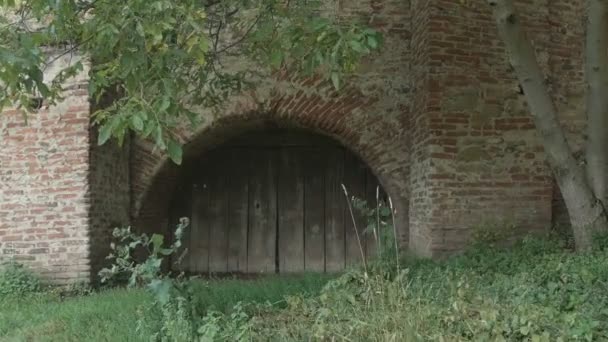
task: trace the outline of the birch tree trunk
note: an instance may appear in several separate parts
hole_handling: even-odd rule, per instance
[[[532,114],[535,125],[541,139],[550,166],[563,195],[570,217],[577,250],[586,250],[592,247],[593,237],[596,232],[603,231],[608,231],[608,218],[601,203],[595,196],[587,181],[584,168],[577,163],[567,142],[563,131],[558,120],[556,108],[547,88],[531,42],[527,37],[515,11],[512,0],[487,0],[493,11],[500,35],[507,48],[511,63],[515,70],[518,79],[522,87]]]
[[[587,8],[586,64],[586,76],[588,85],[587,102],[587,128],[586,165],[589,184],[596,197],[601,201],[605,209],[608,208],[608,0],[589,0]]]

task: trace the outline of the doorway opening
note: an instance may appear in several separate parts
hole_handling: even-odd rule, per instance
[[[171,222],[176,222],[178,217],[189,216],[191,223],[183,242],[188,251],[175,268],[181,271],[198,274],[336,272],[361,261],[361,253],[343,190],[342,183],[348,190],[349,196],[364,199],[375,207],[377,188],[385,196],[377,179],[366,165],[354,154],[330,138],[297,130],[276,129],[253,132],[239,136],[204,153],[187,165],[170,209]],[[373,237],[363,234],[365,219],[356,213],[355,222],[361,236],[364,252],[370,259],[376,249]]]

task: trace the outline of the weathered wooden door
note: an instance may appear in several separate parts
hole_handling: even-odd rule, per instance
[[[192,177],[188,185],[187,198],[176,203],[173,210],[190,216],[192,223],[184,244],[189,250],[179,268],[194,273],[262,273],[315,271],[320,272],[334,272],[361,261],[361,254],[341,185],[346,184],[350,195],[370,200],[375,204],[375,193],[378,182],[368,168],[354,155],[332,141],[321,137],[290,132],[265,133],[240,138],[206,153],[191,171]],[[374,248],[373,238],[363,238],[365,253],[372,255]],[[362,231],[365,225],[362,218],[356,215],[358,229]]]

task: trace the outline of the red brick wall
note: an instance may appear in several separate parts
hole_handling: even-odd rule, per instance
[[[357,154],[370,166],[396,204],[402,242],[420,255],[437,256],[453,253],[467,245],[472,227],[514,225],[523,231],[546,230],[554,222],[565,220],[563,205],[556,191],[524,99],[508,62],[485,0],[380,1],[356,0],[328,2],[326,13],[371,24],[385,33],[385,49],[367,60],[345,90],[335,94],[329,84],[313,79],[288,80],[285,74],[258,81],[259,87],[231,100],[218,112],[201,111],[205,123],[196,129],[185,126],[176,131],[185,143],[185,163],[200,153],[240,133],[273,125],[302,128],[330,136]],[[29,125],[24,125],[19,113],[8,111],[0,119],[0,258],[15,258],[33,266],[55,281],[86,279],[102,265],[112,227],[133,220],[139,230],[165,232],[171,224],[167,216],[181,170],[152,148],[153,144],[135,138],[123,149],[112,145],[96,147],[94,131],[89,130],[89,108],[84,87],[86,81],[81,77],[73,83],[66,103],[31,117]],[[582,45],[584,1],[557,0],[522,0],[517,3],[537,51],[572,145],[579,151],[582,147],[584,123],[584,87]]]
[[[260,86],[251,92],[233,100],[219,113],[202,112],[204,123],[196,132],[187,127],[179,131],[186,144],[185,155],[195,155],[235,135],[262,127],[268,124],[306,129],[332,137],[357,154],[370,166],[392,197],[402,222],[400,226],[403,239],[407,241],[407,234],[409,151],[408,120],[410,92],[409,73],[410,12],[408,2],[394,0],[381,2],[355,1],[351,2],[341,1],[338,6],[327,11],[335,11],[346,20],[359,20],[371,24],[384,32],[387,48],[364,63],[358,75],[350,81],[350,87],[338,93],[334,92],[330,84],[314,79],[303,80],[287,79],[288,75],[278,75],[272,79],[260,82]],[[145,230],[164,231],[170,224],[167,219],[168,207],[180,171],[163,156],[152,152],[153,145],[138,140],[134,142],[132,165],[133,206],[138,226]]]
[[[483,225],[489,227],[513,225],[524,231],[546,230],[551,226],[553,211],[563,210],[551,205],[554,194],[551,175],[544,160],[543,150],[534,128],[524,97],[520,92],[486,3],[481,0],[458,2],[449,0],[414,1],[340,2],[336,9],[344,19],[357,18],[367,20],[384,31],[387,38],[384,52],[364,64],[350,91],[336,95],[326,92],[328,85],[312,81],[301,82],[292,90],[279,80],[263,90],[257,90],[242,104],[232,106],[218,117],[212,117],[199,132],[182,132],[190,151],[200,151],[246,128],[248,121],[255,123],[261,118],[285,125],[303,127],[332,136],[360,155],[373,169],[400,206],[402,233],[414,252],[425,255],[444,255],[461,249],[468,243],[472,227]],[[538,57],[549,79],[555,80],[552,90],[564,110],[562,115],[573,140],[581,141],[581,104],[568,101],[583,83],[581,54],[568,46],[576,46],[580,51],[582,28],[582,4],[563,1],[549,7],[546,0],[520,1],[518,7],[538,52]],[[169,223],[160,219],[169,201],[161,195],[172,189],[179,174],[163,157],[149,154],[149,147],[137,142],[134,154],[137,165],[133,171],[134,191],[133,198],[136,214],[165,226]],[[574,80],[573,85],[563,81],[570,78]]]
[[[88,181],[89,165],[89,106],[85,78],[80,76],[68,85],[67,100],[57,106],[29,116],[27,125],[19,111],[10,110],[0,114],[0,260],[13,259],[32,267],[50,281],[57,283],[72,281],[89,281],[89,185]]]
[[[421,95],[416,96],[413,133],[415,151],[412,162],[411,236],[410,247],[422,255],[448,254],[463,248],[470,238],[471,228],[480,225],[490,227],[510,223],[526,231],[549,228],[551,220],[551,177],[545,163],[541,147],[523,99],[507,61],[503,45],[499,40],[490,11],[484,1],[445,1],[413,1],[413,18],[426,24],[413,25],[419,27],[414,39],[421,48],[416,47],[416,83],[414,87]],[[527,27],[538,46],[543,48],[548,36],[547,9],[538,1],[521,3],[518,7],[525,16]],[[538,56],[545,65],[546,52]]]
[[[115,141],[110,141],[102,146],[97,145],[97,129],[91,129],[91,144],[89,160],[90,167],[89,174],[90,204],[89,215],[89,237],[90,245],[89,249],[91,264],[91,274],[93,283],[98,281],[97,275],[100,269],[107,266],[106,256],[110,253],[110,244],[112,240],[112,230],[117,227],[127,227],[130,223],[130,173],[129,167],[130,149],[129,140],[121,147],[117,145]]]

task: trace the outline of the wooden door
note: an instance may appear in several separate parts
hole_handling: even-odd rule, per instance
[[[317,272],[334,272],[342,270],[349,265],[361,262],[361,254],[350,213],[346,204],[342,184],[346,185],[349,195],[367,199],[374,203],[377,180],[361,160],[340,146],[325,138],[290,132],[267,133],[242,137],[206,153],[191,171],[192,177],[185,186],[190,197],[173,203],[172,215],[189,213],[192,224],[184,245],[190,250],[178,268],[195,273],[284,273],[310,271]],[[363,250],[370,257],[374,250],[374,239],[362,236]],[[354,212],[358,230],[361,235],[365,226],[364,218]]]

